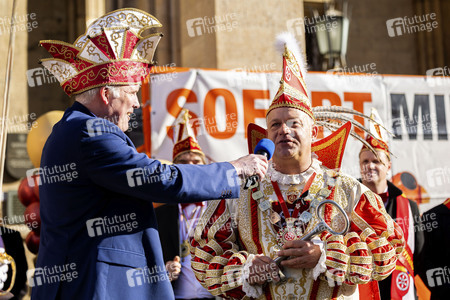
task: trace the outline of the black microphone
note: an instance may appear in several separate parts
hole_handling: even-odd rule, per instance
[[[266,138],[265,138],[261,140],[260,140],[256,146],[254,150],[254,154],[257,154],[265,156],[269,161],[274,153],[275,147],[274,143],[270,140]],[[251,175],[247,180],[245,184],[244,189],[247,189],[255,184],[259,180],[258,175]]]

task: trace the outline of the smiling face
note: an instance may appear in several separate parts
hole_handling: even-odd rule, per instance
[[[131,85],[127,86],[122,86],[116,87],[112,90],[107,88],[103,89],[107,99],[106,118],[110,121],[117,125],[122,131],[128,130],[130,117],[134,110],[140,107],[139,100],[138,102],[137,94],[140,88],[140,85]]]
[[[312,141],[317,135],[317,128],[310,117],[299,109],[284,107],[272,109],[267,117],[268,134],[268,138],[274,142],[275,148],[273,159],[276,164],[281,164],[286,161],[297,161],[300,166],[300,171],[304,171],[304,168],[309,166],[311,162],[311,145]]]
[[[387,174],[391,167],[391,164],[385,152],[383,151],[377,151],[378,157],[375,154],[368,150],[360,152],[360,160],[359,158],[362,182],[370,188],[377,187],[386,186]],[[384,191],[378,191],[380,193]]]

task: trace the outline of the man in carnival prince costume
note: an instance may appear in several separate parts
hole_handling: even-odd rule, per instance
[[[335,151],[311,148],[318,131],[316,124],[324,124],[324,119],[341,112],[340,108],[330,108],[328,112],[312,110],[303,77],[304,71],[297,61],[301,56],[293,51],[297,41],[284,33],[279,39],[283,54],[283,75],[280,87],[266,114],[267,137],[275,143],[275,151],[265,178],[247,190],[241,187],[241,195],[239,199],[210,202],[201,220],[197,226],[191,243],[192,267],[198,279],[212,294],[224,297],[242,299],[250,297],[260,299],[353,299],[358,297],[358,286],[384,279],[394,271],[398,255],[403,249],[404,242],[401,230],[386,212],[381,199],[353,178],[324,166],[321,162],[338,160],[335,168],[339,168],[343,150],[342,144]],[[350,230],[344,235],[332,235],[327,230],[315,236],[312,241],[304,241],[299,239],[318,224],[315,209],[324,199],[333,200],[344,209],[350,220]],[[332,205],[326,204],[320,215],[326,221],[333,221],[337,211]],[[273,261],[279,256],[289,257],[280,264],[286,279],[280,281],[277,264]],[[313,151],[320,150],[319,161]],[[332,128],[331,122],[326,128]]]

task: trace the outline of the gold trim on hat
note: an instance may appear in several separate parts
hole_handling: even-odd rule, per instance
[[[79,37],[77,39],[74,43],[74,45],[80,48],[83,46],[86,41],[88,35],[95,36],[101,33],[101,28],[122,27],[122,26],[117,26],[117,23],[128,19],[128,24],[123,24],[123,28],[124,27],[129,27],[133,32],[136,31],[136,35],[140,36],[143,31],[150,28],[158,27],[162,27],[162,24],[152,15],[148,13],[138,9],[132,8],[123,8],[111,12],[93,21],[88,27],[85,33]],[[142,14],[141,19],[137,19],[139,17],[131,13],[123,14],[124,11],[130,11]],[[133,20],[139,22],[142,28],[138,27],[129,22]]]

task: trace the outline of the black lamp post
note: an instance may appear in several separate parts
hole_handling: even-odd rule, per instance
[[[336,10],[332,7],[326,11],[324,16],[319,17],[316,11],[315,13],[316,25],[319,29],[316,33],[319,51],[323,58],[323,64],[322,69],[325,70],[346,67],[346,60],[345,58],[347,50],[347,46],[349,27],[349,18],[343,12]]]

